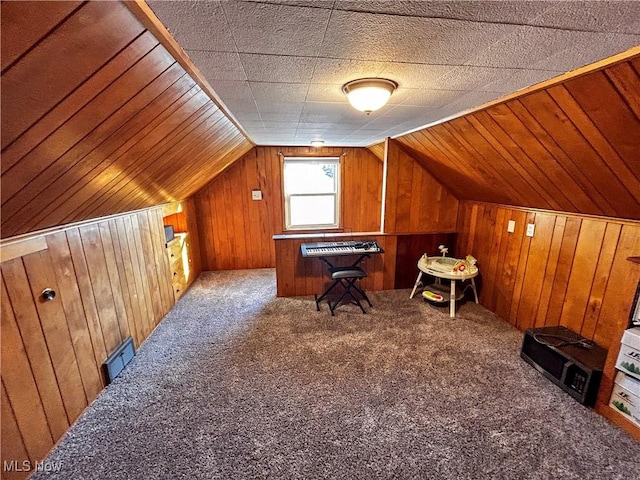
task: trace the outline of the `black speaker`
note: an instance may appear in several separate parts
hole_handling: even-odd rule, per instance
[[[595,402],[607,353],[607,351],[593,342],[562,326],[526,329],[521,352],[521,357],[539,371],[546,377],[582,404],[592,406]]]

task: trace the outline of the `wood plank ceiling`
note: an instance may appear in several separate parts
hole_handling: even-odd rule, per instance
[[[399,137],[398,141],[424,162],[426,168],[459,199],[640,220],[640,54],[621,62],[506,101],[449,121]]]
[[[243,133],[121,2],[1,2],[2,24],[2,238],[53,226],[142,208],[188,197],[253,146]]]
[[[1,237],[5,238],[58,225],[143,208],[191,196],[254,145],[124,4],[117,2],[1,2],[2,32],[2,206]],[[429,172],[459,199],[640,220],[640,55],[636,55],[618,63],[509,100],[435,126],[397,137],[401,144],[424,163]],[[370,147],[373,154],[383,157],[383,143]]]

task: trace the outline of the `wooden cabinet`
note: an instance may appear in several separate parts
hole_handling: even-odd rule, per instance
[[[190,241],[188,233],[177,233],[174,238],[166,244],[167,252],[169,259],[172,283],[175,300],[178,300],[188,287],[191,271],[190,267],[191,261],[189,253]]]

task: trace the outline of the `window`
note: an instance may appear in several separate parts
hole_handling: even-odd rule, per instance
[[[310,158],[284,157],[283,178],[285,202],[285,215],[286,229],[335,228],[339,226],[340,186],[340,157],[316,157]]]

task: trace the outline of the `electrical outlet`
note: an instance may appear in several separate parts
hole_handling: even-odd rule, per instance
[[[261,190],[252,190],[252,200],[262,200],[262,194]]]
[[[527,224],[526,236],[531,237],[535,236],[534,235],[535,228],[535,224]]]
[[[515,221],[513,220],[509,220],[508,223],[507,232],[509,233],[513,233],[515,230]]]

